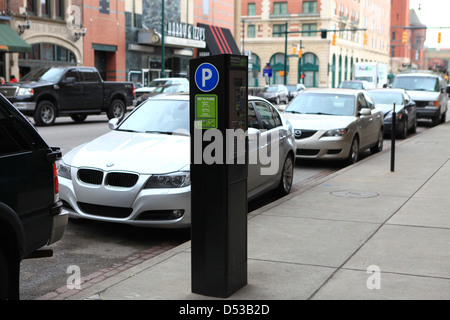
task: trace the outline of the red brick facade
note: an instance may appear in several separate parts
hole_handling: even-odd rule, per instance
[[[126,59],[125,32],[125,2],[120,0],[109,0],[109,11],[107,7],[101,8],[98,0],[83,0],[83,17],[84,27],[88,29],[83,39],[84,43],[84,66],[96,66],[103,75],[107,74],[105,80],[112,81],[126,81],[126,67],[125,63]],[[103,3],[108,4],[105,0]]]

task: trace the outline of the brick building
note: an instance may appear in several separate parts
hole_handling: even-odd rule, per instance
[[[101,74],[104,80],[113,81],[125,81],[127,77],[126,72],[125,59],[126,55],[125,36],[125,2],[121,0],[83,0],[83,22],[82,26],[86,31],[83,40],[84,45],[83,56],[83,61],[85,66],[95,66]]]
[[[308,87],[336,87],[344,80],[352,78],[354,64],[358,62],[370,62],[389,63],[389,55],[390,1],[382,0],[302,0],[272,1],[238,0],[235,4],[241,8],[240,15],[236,17],[240,23],[240,46],[246,51],[251,51],[252,70],[249,72],[250,86],[256,86],[268,83],[303,83]],[[268,63],[272,70],[272,77],[263,77],[263,69]],[[298,49],[301,45],[302,57],[298,58]],[[287,40],[282,32],[286,31],[286,24],[288,33]],[[336,44],[332,45],[334,33],[336,37]],[[321,30],[328,30],[323,38]],[[282,75],[286,68],[288,74]]]

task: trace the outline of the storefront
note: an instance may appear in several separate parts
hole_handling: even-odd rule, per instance
[[[195,26],[191,24],[168,22],[165,26],[165,34],[164,39],[159,31],[155,29],[142,29],[131,31],[127,41],[127,59],[128,81],[134,82],[136,87],[147,86],[151,80],[162,77],[163,71],[165,77],[183,77],[187,78],[189,73],[188,68],[189,60],[198,56],[205,56],[226,53],[240,54],[236,44],[231,34],[230,30],[222,28],[199,24]],[[162,68],[162,58],[164,55],[164,68]],[[138,40],[134,42],[130,41],[134,38]],[[161,46],[164,40],[164,47]]]

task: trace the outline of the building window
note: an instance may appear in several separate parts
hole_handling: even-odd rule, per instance
[[[249,3],[248,6],[248,16],[255,16],[256,14],[256,4],[254,3]]]
[[[51,15],[50,5],[51,1],[44,0],[40,0],[41,6],[41,16],[46,17],[50,17]]]
[[[302,5],[303,7],[303,13],[317,13],[317,1],[304,1]]]
[[[247,30],[247,37],[250,38],[255,38],[255,25],[248,25]]]
[[[19,60],[36,60],[55,61],[64,62],[75,63],[76,60],[75,55],[72,51],[61,46],[50,43],[38,43],[32,45],[32,53],[19,53]]]
[[[275,37],[283,37],[286,35],[283,33],[279,33],[281,32],[285,32],[286,30],[286,25],[284,24],[274,24],[272,33],[273,32],[272,36]]]
[[[65,13],[64,0],[56,0],[55,3],[55,17],[58,19],[64,20]]]
[[[317,26],[316,24],[303,24],[302,27],[302,31],[303,31],[302,35],[305,37],[312,37],[316,36]],[[307,31],[309,32],[304,32]]]
[[[26,10],[28,14],[37,14],[36,1],[37,0],[27,0],[26,5]]]
[[[287,15],[288,13],[287,6],[287,2],[275,2],[273,5],[273,14],[276,15]]]
[[[99,0],[99,12],[105,14],[109,14],[110,12],[110,5],[109,0]]]

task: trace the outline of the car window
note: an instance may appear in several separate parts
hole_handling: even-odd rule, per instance
[[[368,108],[368,106],[365,99],[361,93],[360,95],[358,95],[357,105],[358,109],[358,111],[361,111],[361,109],[366,108]]]
[[[84,80],[84,82],[98,82],[98,77],[97,73],[92,70],[82,70],[81,73]]]
[[[276,109],[271,106],[273,117],[275,122],[275,126],[278,127],[278,126],[282,126],[282,123],[280,115],[276,110],[274,110]]]
[[[256,129],[260,129],[259,123],[257,117],[256,112],[251,102],[249,102],[248,105],[248,127],[254,128]]]
[[[255,104],[256,107],[260,116],[262,123],[262,129],[270,130],[276,127],[275,119],[274,119],[272,111],[270,106],[263,102],[257,102]]]
[[[67,72],[65,76],[65,79],[70,78],[68,77],[72,77],[75,78],[75,82],[80,82],[82,81],[80,76],[77,70],[71,70],[67,71]]]
[[[375,105],[374,107],[374,102],[370,96],[367,94],[365,93],[363,94],[366,101],[367,105],[369,109],[374,109]]]
[[[4,114],[0,108],[0,157],[6,155],[27,151],[32,150],[30,145],[12,122],[11,119]]]

